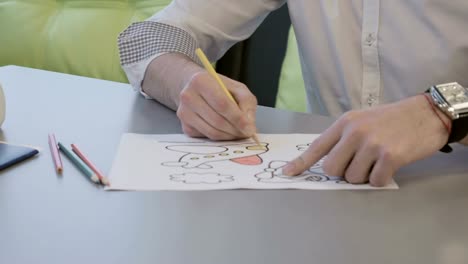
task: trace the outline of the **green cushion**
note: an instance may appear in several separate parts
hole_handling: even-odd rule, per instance
[[[306,101],[306,95],[299,57],[297,44],[293,28],[291,27],[289,34],[288,45],[280,76],[276,105],[277,108],[300,112],[307,112]]]
[[[59,1],[53,0],[0,0],[0,66],[11,64],[62,72],[91,77],[123,82],[128,82],[120,66],[117,45],[117,35],[132,22],[143,20],[158,11],[171,2],[170,0],[66,0]]]

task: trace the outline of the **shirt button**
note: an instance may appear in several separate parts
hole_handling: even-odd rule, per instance
[[[369,96],[368,94],[367,102],[369,106],[373,106],[376,101],[377,98],[372,94],[370,94]]]
[[[366,38],[365,41],[365,42],[368,46],[372,46],[375,41],[375,38],[373,33],[369,33]]]

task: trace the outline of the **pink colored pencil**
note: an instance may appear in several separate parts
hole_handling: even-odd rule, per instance
[[[63,167],[56,140],[54,134],[49,134],[48,136],[48,140],[52,156],[57,173],[61,174],[63,170]]]
[[[109,185],[110,184],[108,180],[103,174],[79,149],[75,144],[71,144],[72,149],[77,155],[97,176],[102,184],[107,185]]]

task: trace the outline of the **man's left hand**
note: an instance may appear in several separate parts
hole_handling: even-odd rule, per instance
[[[380,187],[388,184],[397,170],[403,166],[413,162],[427,157],[438,151],[448,140],[448,131],[442,122],[451,122],[442,112],[438,112],[440,119],[435,112],[440,110],[433,108],[422,94],[392,104],[382,105],[371,109],[347,112],[317,138],[303,154],[289,163],[282,171],[287,175],[298,175],[314,164],[327,154],[323,164],[323,169],[326,174],[336,176],[343,176],[349,183],[358,184],[369,182],[373,186]]]

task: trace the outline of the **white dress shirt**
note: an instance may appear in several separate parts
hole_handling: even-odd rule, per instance
[[[310,112],[336,116],[352,109],[362,109],[385,103],[396,101],[425,91],[430,85],[455,81],[468,86],[468,0],[458,0],[315,0],[175,0],[166,8],[146,21],[133,24],[120,35],[119,42],[122,65],[132,85],[139,90],[147,67],[155,57],[168,52],[181,52],[195,59],[193,52],[196,47],[201,47],[212,61],[219,59],[232,45],[249,37],[269,13],[287,2],[293,27],[296,33]]]

